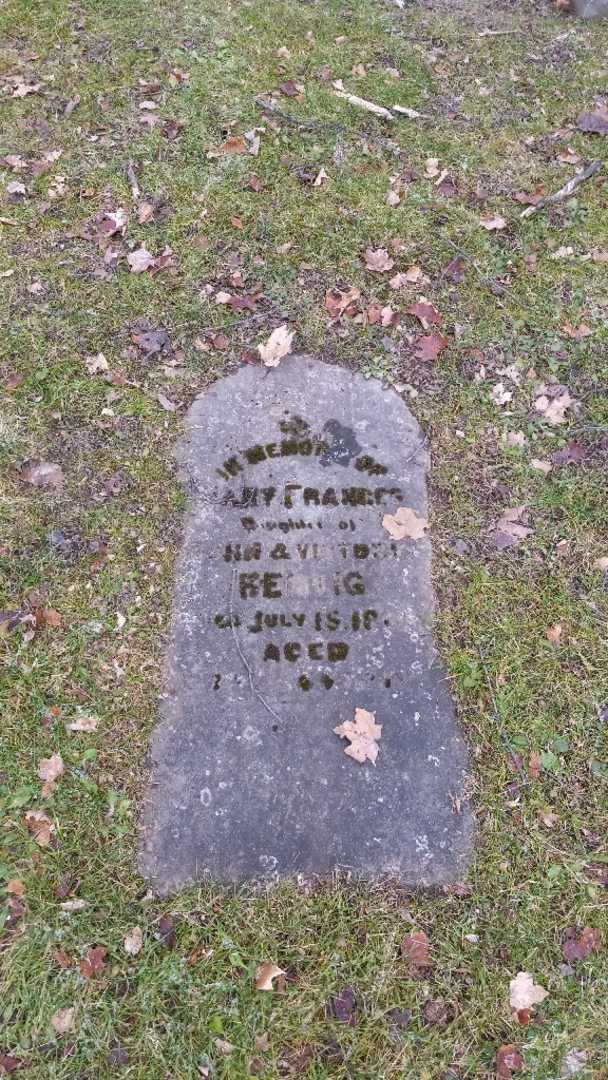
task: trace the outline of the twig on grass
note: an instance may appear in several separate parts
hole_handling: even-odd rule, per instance
[[[371,101],[337,88],[334,88],[334,95],[346,101],[350,104],[362,109],[389,121],[394,122],[395,118],[393,114],[390,110]]]
[[[255,97],[255,104],[263,110],[273,114],[285,122],[304,130],[332,132],[336,134],[346,135],[382,146],[398,157],[402,157],[405,153],[398,144],[392,140],[385,137],[357,130],[336,122],[320,121],[301,119],[283,110],[271,100],[261,97]]]
[[[578,186],[598,173],[603,167],[603,162],[600,160],[595,160],[584,170],[575,176],[560,189],[553,194],[543,197],[534,205],[528,206],[521,212],[520,217],[525,219],[530,217],[545,207],[552,205],[565,200],[575,191]]]

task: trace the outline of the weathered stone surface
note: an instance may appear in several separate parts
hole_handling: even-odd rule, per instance
[[[141,869],[163,893],[205,876],[227,882],[296,875],[326,875],[338,867],[367,878],[392,877],[411,885],[442,883],[463,877],[471,847],[471,816],[462,794],[467,752],[457,731],[445,676],[437,662],[431,633],[430,540],[392,540],[382,525],[383,516],[405,505],[425,517],[427,454],[418,425],[396,393],[358,375],[303,357],[290,357],[272,372],[250,366],[219,382],[193,405],[181,454],[192,502],[179,564],[162,720],[152,747],[153,769],[144,815]],[[353,718],[357,706],[373,712],[382,729],[376,766],[350,759],[333,727]]]

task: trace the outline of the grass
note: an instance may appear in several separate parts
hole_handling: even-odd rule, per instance
[[[608,749],[606,745],[608,580],[593,564],[607,553],[605,478],[608,441],[605,265],[587,256],[608,248],[605,174],[569,200],[522,223],[513,191],[557,190],[575,169],[557,158],[569,146],[583,161],[605,156],[605,143],[575,130],[576,116],[592,109],[607,72],[608,30],[521,7],[462,13],[372,2],[200,4],[112,0],[84,5],[5,0],[0,15],[3,77],[41,83],[40,92],[16,99],[5,82],[0,156],[21,154],[29,166],[17,174],[0,165],[0,267],[4,317],[0,354],[1,574],[4,611],[56,610],[62,623],[32,630],[28,621],[3,637],[0,883],[23,882],[23,898],[5,890],[0,1049],[34,1078],[356,1077],[479,1078],[494,1076],[497,1048],[517,1043],[529,1077],[553,1080],[573,1047],[588,1053],[582,1077],[608,1077],[606,931]],[[437,634],[472,754],[471,792],[478,819],[477,858],[466,886],[429,897],[335,881],[306,891],[290,883],[266,895],[195,888],[160,903],[135,872],[136,826],[170,607],[172,568],[185,502],[171,460],[183,407],[287,318],[301,348],[397,384],[431,439]],[[419,263],[431,280],[423,290],[443,313],[451,344],[434,366],[413,359],[411,317],[397,330],[329,320],[324,293],[338,284],[360,287],[364,300],[405,308],[418,294],[394,295],[384,277],[363,270],[361,252],[401,240],[395,270]],[[330,77],[371,100],[415,107],[433,120],[399,121],[391,130],[332,95]],[[550,994],[526,1028],[510,1016],[507,985],[518,970],[530,971]],[[534,533],[521,547],[495,552],[486,531],[506,507],[526,504]],[[539,420],[532,407],[535,386],[554,377],[579,403],[559,428]],[[236,268],[264,295],[256,311],[238,315],[210,301],[205,286],[225,287]],[[128,234],[110,241],[121,261],[105,264],[91,224],[101,210],[129,209]],[[561,944],[568,926],[603,930],[605,946],[565,973]],[[302,100],[280,96],[279,108],[318,126],[311,130],[262,113],[254,99],[290,78],[306,87]],[[175,253],[175,272],[129,275],[124,255],[138,243]],[[66,482],[57,492],[34,489],[22,477],[23,462],[37,457],[61,464]],[[400,941],[414,928],[429,934],[433,967],[415,975],[399,952]],[[141,319],[170,333],[173,355],[144,357],[130,336]],[[213,155],[226,139],[262,125],[260,155]],[[50,846],[42,849],[25,829],[24,814],[43,807],[57,828]],[[50,800],[42,800],[38,764],[58,752],[67,767]],[[574,441],[584,448],[584,461],[541,473],[530,466]],[[255,967],[268,959],[286,969],[287,979],[272,995],[254,990]],[[126,173],[133,161],[143,197],[156,200],[155,220],[139,226]],[[327,1002],[353,987],[359,1006],[352,1026],[327,1017]],[[430,156],[450,171],[457,193],[446,199],[423,173]],[[391,178],[408,167],[417,172],[397,209],[385,204]],[[151,98],[178,130],[142,126],[140,103]],[[78,965],[92,946],[107,948],[105,970],[87,981]],[[465,253],[465,278],[455,284],[442,274],[457,249]],[[74,1005],[74,1030],[58,1036],[50,1017]],[[88,374],[84,360],[101,351],[114,378]],[[145,945],[135,958],[124,952],[123,938],[137,924]],[[74,734],[65,727],[81,715],[99,718],[96,732]],[[593,335],[577,343],[563,333],[565,322],[589,324]],[[508,228],[488,234],[478,222],[486,214],[503,214]],[[490,391],[501,380],[514,394],[506,407],[495,406]],[[36,177],[30,164],[58,148],[63,155]],[[429,1023],[429,1001],[445,1004],[446,1024]],[[525,449],[506,449],[503,435],[523,430]],[[331,180],[318,188],[304,181],[324,166]],[[408,1027],[395,1026],[393,1009],[412,1011]],[[522,374],[518,386],[499,371],[514,363]],[[156,399],[160,390],[181,409],[166,413]],[[23,199],[4,190],[15,179],[27,185]],[[564,628],[558,645],[545,636],[557,622]],[[190,77],[175,87],[168,76],[177,67]],[[87,902],[78,913],[60,907],[77,897]],[[528,771],[532,753],[541,753],[541,774]],[[224,350],[209,343],[220,331],[229,341]],[[511,31],[480,38],[479,26]],[[403,149],[399,160],[386,144],[389,136]],[[63,175],[65,194],[48,192]]]

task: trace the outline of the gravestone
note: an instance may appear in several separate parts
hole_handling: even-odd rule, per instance
[[[249,366],[217,383],[192,405],[180,456],[191,504],[178,569],[161,722],[152,746],[152,775],[145,805],[141,869],[163,894],[199,878],[234,883],[295,875],[327,875],[338,868],[371,879],[390,877],[413,887],[462,879],[471,850],[472,818],[462,791],[468,755],[456,726],[445,675],[438,663],[433,642],[430,541],[425,533],[427,451],[417,423],[397,394],[380,383],[306,357],[290,356],[274,371]],[[333,730],[352,720],[361,708],[382,731],[370,744],[377,761],[349,756],[358,746]],[[385,526],[402,506],[420,538],[394,539]]]

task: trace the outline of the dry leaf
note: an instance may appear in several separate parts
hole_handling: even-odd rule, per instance
[[[255,986],[257,990],[264,991],[271,991],[274,989],[273,984],[273,980],[279,976],[286,975],[285,971],[273,963],[264,963],[259,965],[256,971],[256,975]]]
[[[425,931],[417,931],[406,936],[401,943],[401,952],[410,962],[412,966],[419,969],[423,969],[430,966],[429,952],[429,941]]]
[[[64,1034],[74,1029],[75,1007],[70,1007],[61,1009],[52,1016],[51,1021],[51,1025],[58,1034]]]
[[[97,729],[99,721],[97,717],[91,716],[82,716],[71,722],[67,726],[68,730],[75,732],[92,732]]]
[[[603,556],[596,559],[593,564],[594,568],[598,570],[603,573],[608,573],[608,556]]]
[[[415,316],[420,322],[424,330],[430,330],[433,325],[441,325],[443,320],[442,317],[435,307],[425,297],[420,296],[418,302],[412,305],[406,309],[406,313]]]
[[[436,178],[440,175],[441,171],[439,167],[439,160],[435,157],[431,157],[425,160],[425,176],[430,179]]]
[[[498,382],[493,388],[491,392],[492,399],[497,406],[502,406],[510,402],[513,397],[513,392],[507,390],[502,382]]]
[[[510,987],[509,1002],[511,1007],[515,1012],[532,1009],[536,1005],[541,1003],[548,995],[548,991],[539,985],[534,983],[533,977],[529,972],[520,971],[515,978],[510,981]]]
[[[154,265],[155,259],[143,244],[142,246],[127,255],[127,261],[130,267],[131,273],[138,274],[144,272]]]
[[[519,1050],[515,1044],[505,1044],[498,1049],[496,1057],[496,1080],[510,1080],[514,1072],[521,1071],[524,1067],[524,1060]]]
[[[502,216],[498,215],[493,216],[489,215],[480,219],[480,224],[488,231],[496,231],[501,230],[507,227],[507,221]]]
[[[564,334],[573,340],[580,341],[593,334],[592,329],[582,322],[577,328],[570,322],[566,321],[561,329]]]
[[[103,372],[108,371],[109,365],[107,360],[104,354],[100,352],[96,356],[92,356],[85,358],[85,365],[89,374],[93,375]]]
[[[262,360],[263,365],[267,367],[276,367],[284,357],[291,352],[294,332],[289,330],[287,324],[283,324],[272,332],[268,340],[264,343],[257,346],[258,352]]]
[[[602,935],[600,931],[594,928],[588,927],[584,927],[578,936],[576,928],[570,926],[565,933],[565,939],[561,949],[565,959],[569,963],[574,963],[588,958],[592,952],[599,950],[602,944]]]
[[[61,910],[71,914],[79,912],[85,909],[87,905],[87,901],[81,898],[77,898],[68,900],[60,904]]]
[[[489,531],[495,546],[499,551],[517,545],[533,532],[533,529],[522,523],[522,519],[525,515],[526,510],[525,505],[505,510],[502,515]]]
[[[124,939],[123,946],[128,955],[135,956],[139,954],[143,946],[143,932],[139,926],[134,926],[127,934]]]
[[[390,258],[387,250],[382,248],[375,250],[368,247],[364,253],[364,260],[367,269],[374,272],[381,273],[388,272],[394,265],[394,260]]]
[[[563,628],[562,624],[557,623],[545,630],[545,635],[548,641],[556,645],[560,643],[563,632]]]
[[[569,393],[566,389],[562,389],[555,397],[549,398],[545,393],[536,398],[534,405],[535,410],[542,415],[545,420],[554,425],[565,423],[567,419],[565,415],[567,409],[574,403]]]
[[[81,973],[87,980],[102,974],[106,966],[107,947],[103,946],[97,946],[89,949],[85,957],[82,958],[79,965]]]
[[[394,540],[400,540],[407,539],[416,540],[424,538],[425,531],[429,526],[428,520],[418,515],[413,509],[406,507],[399,507],[394,515],[388,514],[383,516],[382,524],[385,529]]]
[[[420,360],[425,361],[434,361],[444,349],[448,346],[449,342],[447,338],[439,333],[436,332],[429,335],[419,337],[416,341],[415,357]]]
[[[57,780],[65,771],[63,760],[59,754],[53,754],[51,757],[41,760],[38,769],[38,776],[45,781],[42,790],[43,797],[49,797],[53,791]]]
[[[55,826],[48,816],[42,811],[36,810],[30,810],[25,815],[25,823],[28,829],[32,834],[34,839],[39,846],[44,847],[49,846],[52,834],[55,832]]]
[[[25,885],[18,879],[10,879],[6,885],[6,892],[12,895],[22,897],[25,895]]]
[[[248,152],[247,146],[244,140],[236,137],[230,137],[220,148],[220,153],[225,154],[244,154]]]
[[[37,462],[27,463],[22,473],[22,478],[28,483],[32,484],[34,487],[58,489],[64,484],[64,475],[60,466],[54,463],[46,461],[35,461]]]
[[[322,166],[313,182],[313,186],[317,187],[321,187],[324,183],[330,179],[330,178]]]
[[[333,318],[339,319],[342,314],[351,315],[355,315],[358,310],[357,303],[361,295],[360,290],[354,287],[350,287],[346,291],[342,291],[335,289],[327,291],[325,297],[325,308]]]
[[[341,737],[349,740],[350,745],[346,747],[344,752],[358,762],[362,763],[369,759],[375,765],[379,749],[377,743],[381,736],[382,726],[375,723],[375,714],[361,708],[355,708],[355,721],[347,721],[333,728],[334,733]]]
[[[546,475],[551,472],[553,467],[551,463],[542,459],[535,458],[530,461],[530,466],[536,470],[541,472]]]
[[[510,449],[515,448],[521,448],[525,447],[527,440],[524,432],[521,431],[517,432],[508,432],[504,438],[505,446]]]

